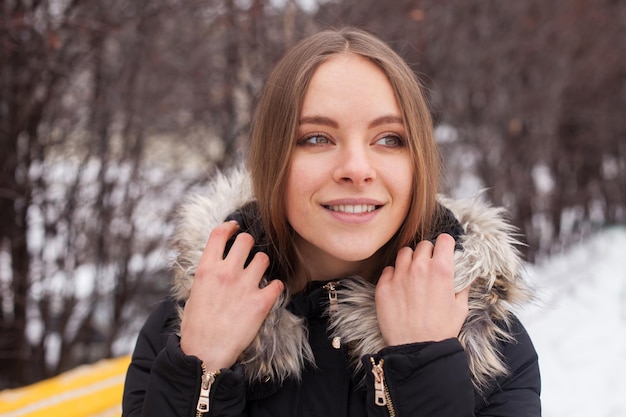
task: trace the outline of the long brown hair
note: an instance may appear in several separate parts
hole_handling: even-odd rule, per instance
[[[411,204],[405,221],[392,239],[385,246],[380,269],[394,261],[397,251],[403,246],[409,245],[414,246],[417,241],[431,237],[431,229],[435,215],[440,166],[438,151],[433,136],[432,120],[420,82],[404,60],[382,41],[369,33],[353,28],[346,28],[339,30],[327,30],[306,38],[289,50],[274,68],[267,79],[253,119],[248,164],[252,179],[253,190],[274,260],[279,263],[285,279],[289,277],[295,266],[295,255],[293,251],[293,231],[287,221],[285,211],[285,190],[290,160],[295,145],[301,108],[307,88],[315,70],[332,55],[342,53],[353,53],[371,60],[386,74],[394,90],[404,121],[409,152],[415,163]]]

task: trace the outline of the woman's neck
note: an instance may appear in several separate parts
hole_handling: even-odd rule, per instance
[[[380,256],[376,254],[367,259],[356,261],[347,261],[338,259],[333,257],[307,245],[307,242],[297,242],[295,246],[296,251],[297,263],[289,288],[292,294],[298,293],[304,289],[309,282],[316,281],[330,281],[345,278],[351,276],[358,276],[372,282],[377,280],[378,265]]]

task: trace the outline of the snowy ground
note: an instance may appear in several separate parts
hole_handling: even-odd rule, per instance
[[[528,268],[527,272],[540,289],[541,303],[537,306],[523,311],[520,315],[531,335],[539,355],[542,374],[543,417],[626,417],[626,227],[609,229],[560,256],[553,257],[544,263]]]

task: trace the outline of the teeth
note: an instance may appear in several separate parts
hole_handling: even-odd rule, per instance
[[[330,210],[338,212],[353,213],[357,214],[371,212],[376,209],[376,205],[370,205],[364,204],[362,205],[337,205],[329,206]]]

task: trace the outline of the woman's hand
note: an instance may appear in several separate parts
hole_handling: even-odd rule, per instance
[[[181,337],[180,344],[184,354],[198,356],[210,371],[232,366],[243,351],[253,340],[270,310],[284,288],[283,283],[278,280],[273,280],[264,288],[259,288],[259,284],[269,264],[268,255],[258,252],[244,269],[244,264],[254,244],[254,240],[250,234],[240,232],[225,259],[223,255],[227,241],[238,229],[237,222],[227,222],[217,227],[212,231],[198,265],[188,301],[185,306],[181,326]]]
[[[395,266],[385,268],[376,287],[375,298],[378,320],[382,334],[387,346],[429,341],[440,341],[448,338],[457,337],[468,313],[468,301],[469,287],[455,295],[454,288],[454,263],[453,259],[455,244],[454,238],[447,234],[442,234],[437,238],[435,246],[429,241],[421,241],[414,250],[408,247],[401,248],[397,256]]]

